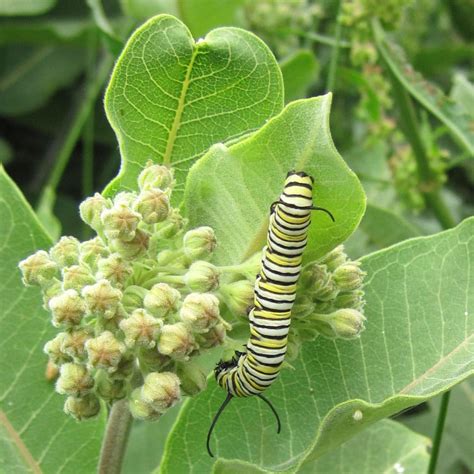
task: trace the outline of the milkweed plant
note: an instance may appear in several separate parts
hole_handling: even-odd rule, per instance
[[[472,381],[472,288],[474,261],[472,199],[473,114],[471,4],[458,2],[344,0],[319,2],[306,0],[140,2],[128,0],[113,8],[94,0],[83,6],[38,2],[0,5],[5,70],[0,72],[0,113],[6,134],[0,141],[0,159],[33,205],[32,209],[3,167],[0,174],[2,248],[0,424],[5,440],[0,456],[5,471],[99,473],[275,472],[343,474],[466,472],[472,465]],[[31,176],[20,176],[29,155],[46,157],[27,164]],[[31,141],[19,140],[22,133],[31,133]]]

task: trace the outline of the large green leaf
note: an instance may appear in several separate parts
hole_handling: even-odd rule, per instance
[[[205,224],[214,228],[219,244],[216,254],[216,261],[224,263],[236,263],[261,248],[265,239],[270,204],[279,197],[287,172],[292,169],[304,170],[315,177],[314,205],[324,207],[332,212],[337,222],[333,223],[323,212],[313,213],[313,222],[309,231],[310,244],[305,253],[305,258],[312,259],[319,257],[347,238],[357,226],[364,211],[365,197],[357,177],[347,166],[334,147],[329,130],[329,117],[331,98],[330,94],[320,97],[297,101],[290,104],[281,113],[250,137],[228,147],[216,144],[190,171],[184,202],[191,226]]]
[[[228,407],[214,433],[213,445],[215,453],[226,459],[237,458],[272,471],[296,471],[299,465],[318,458],[378,420],[417,404],[450,388],[474,372],[473,351],[473,322],[470,316],[474,301],[472,286],[474,279],[474,218],[470,218],[454,229],[431,236],[412,239],[368,256],[362,260],[364,270],[368,272],[366,288],[367,329],[358,341],[331,341],[321,338],[305,345],[300,358],[291,364],[296,369],[283,371],[280,378],[267,392],[281,416],[283,427],[281,435],[276,435],[274,417],[259,399],[235,399]],[[168,441],[161,469],[162,473],[207,472],[215,461],[206,454],[205,445],[208,426],[225,394],[221,388],[211,384],[206,391],[186,404]]]
[[[55,393],[53,385],[45,379],[46,356],[42,353],[43,344],[54,335],[55,331],[51,326],[48,315],[42,307],[40,292],[35,288],[25,288],[21,281],[21,276],[17,266],[19,261],[40,248],[47,249],[51,243],[32,211],[17,188],[2,169],[0,173],[0,234],[1,238],[0,297],[1,304],[0,331],[2,335],[0,358],[0,447],[1,471],[6,472],[85,473],[94,471],[97,462],[104,423],[103,419],[87,422],[77,423],[62,412],[64,399]]]
[[[281,110],[283,103],[283,91],[281,73],[271,51],[252,33],[233,28],[220,28],[212,31],[202,40],[195,43],[187,27],[176,18],[161,14],[147,22],[132,35],[116,65],[106,94],[105,105],[108,118],[117,135],[122,155],[122,166],[120,174],[107,189],[108,193],[136,187],[136,177],[148,160],[170,164],[175,167],[178,184],[176,197],[180,196],[187,169],[214,143],[235,139],[260,127],[269,118]]]
[[[14,45],[1,46],[0,51],[3,60],[0,64],[0,114],[14,116],[30,112],[45,104],[56,91],[72,82],[81,72],[85,67],[86,54],[84,49],[73,46],[42,46]]]
[[[411,431],[399,423],[388,420],[383,420],[371,426],[340,447],[316,460],[302,465],[298,470],[298,474],[353,474],[406,473],[420,474],[425,472],[429,462],[428,447],[430,443],[429,439]],[[259,469],[251,470],[253,466],[235,460],[229,461],[220,459],[216,463],[213,470],[213,474],[262,473],[266,472]]]
[[[378,49],[384,60],[391,71],[407,91],[421,104],[442,122],[448,128],[454,139],[474,157],[474,133],[472,125],[472,120],[453,100],[449,98],[436,86],[425,80],[420,74],[415,71],[405,58],[403,50],[397,45],[391,42],[385,37],[382,29],[378,23],[374,23],[374,35]]]

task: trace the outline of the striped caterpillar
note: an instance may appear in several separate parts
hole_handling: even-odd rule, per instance
[[[256,395],[268,405],[276,417],[278,434],[281,428],[281,422],[275,409],[268,399],[261,394],[278,378],[285,357],[291,318],[291,311],[295,300],[297,283],[301,270],[302,256],[307,243],[307,234],[311,221],[311,210],[323,210],[334,220],[332,214],[325,209],[313,206],[312,200],[313,178],[304,172],[290,171],[287,176],[283,191],[278,200],[272,204],[267,235],[267,244],[263,251],[260,272],[256,279],[254,293],[254,306],[249,312],[250,336],[246,346],[246,352],[236,352],[232,360],[219,362],[215,369],[216,382],[227,391],[227,396],[212,421],[207,438],[207,448],[209,455],[213,457],[210,447],[211,434],[220,415],[233,397],[245,397]]]

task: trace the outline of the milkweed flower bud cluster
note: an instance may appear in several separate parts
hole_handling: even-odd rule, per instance
[[[292,313],[293,317],[288,348],[288,355],[290,359],[296,357],[302,342],[314,340],[318,335],[333,339],[339,338],[346,339],[357,338],[364,329],[365,316],[363,311],[365,303],[364,298],[363,281],[366,274],[361,268],[359,262],[350,260],[344,252],[344,247],[340,245],[330,252],[320,260],[306,265],[302,272]]]
[[[120,192],[112,199],[96,194],[80,204],[80,216],[98,235],[82,243],[73,237],[63,237],[47,252],[42,249],[19,263],[25,285],[37,285],[42,289],[44,307],[50,312],[52,324],[59,330],[56,336],[45,344],[44,349],[49,358],[49,366],[60,371],[55,390],[67,397],[64,411],[80,421],[94,416],[100,411],[101,399],[110,404],[119,399],[128,398],[131,412],[138,419],[155,420],[184,395],[195,395],[206,387],[206,375],[193,359],[207,349],[224,344],[227,331],[232,327],[222,318],[225,311],[244,317],[254,293],[250,281],[258,271],[252,262],[237,267],[218,267],[209,262],[216,247],[216,238],[212,228],[205,226],[192,229],[186,229],[186,221],[172,205],[170,200],[174,182],[172,170],[163,166],[150,164],[139,174],[137,192]]]

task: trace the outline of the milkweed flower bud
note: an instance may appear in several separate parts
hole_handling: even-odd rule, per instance
[[[364,292],[361,290],[355,290],[345,293],[340,293],[335,300],[334,303],[335,308],[350,308],[360,310],[364,307]]]
[[[298,295],[292,310],[291,315],[292,318],[303,318],[308,315],[314,312],[315,305],[309,296],[302,295]]]
[[[177,323],[168,325],[164,325],[162,329],[158,344],[158,350],[161,354],[170,356],[175,359],[187,359],[189,355],[196,347],[194,338],[190,330],[185,323]]]
[[[101,368],[111,372],[116,371],[118,365],[126,349],[124,344],[116,339],[110,331],[105,331],[97,337],[88,340],[85,345],[88,356],[88,363],[91,368]]]
[[[254,284],[247,280],[241,280],[221,286],[220,291],[225,303],[233,314],[237,316],[245,316],[250,308],[253,306],[254,294]]]
[[[134,203],[134,209],[142,216],[145,223],[151,225],[164,221],[168,216],[170,210],[169,195],[160,189],[150,189],[141,192]]]
[[[318,263],[327,266],[328,270],[332,272],[338,267],[347,261],[347,256],[344,251],[344,245],[339,245],[323,257]]]
[[[44,250],[40,250],[20,262],[19,267],[23,276],[22,282],[26,285],[45,285],[57,275],[58,269],[57,265]]]
[[[96,381],[95,392],[103,399],[109,402],[125,398],[127,394],[128,383],[125,379],[121,378],[117,378],[111,377],[106,373],[101,373],[98,377]]]
[[[322,264],[315,263],[311,263],[303,269],[299,283],[300,287],[310,290],[312,292],[317,292],[326,286],[331,277],[330,273],[327,270],[327,266]]]
[[[141,172],[138,178],[138,185],[141,190],[146,190],[154,188],[160,188],[161,190],[165,190],[171,186],[173,182],[173,171],[167,167],[162,165],[154,165],[150,162]]]
[[[82,397],[88,394],[92,389],[94,385],[94,380],[87,370],[85,366],[75,363],[66,363],[61,366],[60,371],[60,376],[57,381],[56,386],[56,391],[61,394],[70,395],[76,397]]]
[[[48,356],[50,361],[57,365],[61,365],[67,362],[71,362],[71,357],[63,349],[63,341],[66,336],[67,338],[67,333],[63,332],[57,334],[55,338],[51,340],[46,343],[43,350]]]
[[[45,284],[42,289],[43,299],[43,305],[44,309],[49,310],[49,303],[53,297],[58,296],[63,291],[63,287],[61,281],[55,278],[47,283],[49,284]]]
[[[52,317],[53,325],[57,327],[61,326],[70,327],[77,325],[80,323],[86,311],[86,306],[84,302],[77,292],[73,289],[69,289],[52,298],[49,303],[49,307],[52,313]]]
[[[188,396],[192,396],[196,395],[205,389],[207,384],[206,375],[203,371],[198,364],[191,362],[187,362],[183,363],[179,363],[177,369],[177,375],[181,383],[181,390],[183,394]]]
[[[366,274],[365,272],[361,270],[359,262],[348,262],[342,265],[341,265],[334,271],[333,276],[335,282],[338,287],[341,291],[350,291],[355,290],[361,287],[363,283],[363,279]]]
[[[50,249],[50,255],[53,260],[61,267],[65,267],[73,265],[78,263],[79,259],[79,255],[80,243],[76,238],[72,237],[68,237],[64,236]]]
[[[190,293],[184,300],[180,312],[180,319],[195,331],[199,333],[206,332],[220,321],[219,300],[214,295],[207,293]]]
[[[73,265],[62,269],[63,287],[66,291],[68,289],[73,289],[79,292],[86,286],[94,283],[95,279],[90,270],[87,266],[83,265]]]
[[[154,372],[149,374],[145,377],[144,384],[141,390],[142,399],[160,413],[164,413],[169,408],[178,402],[181,396],[180,387],[180,380],[177,375],[171,372],[164,372],[162,373]]]
[[[120,239],[116,239],[112,240],[111,245],[112,249],[126,259],[131,260],[141,256],[148,250],[150,237],[148,233],[138,228],[135,232],[135,237],[128,241],[125,241]]]
[[[99,259],[105,257],[109,254],[109,251],[100,237],[96,237],[80,244],[80,260],[94,269],[96,268],[96,264]]]
[[[122,292],[115,288],[113,288],[110,282],[104,279],[103,279],[92,285],[90,285],[83,288],[82,293],[86,303],[88,311],[92,314],[102,316],[106,318],[111,318],[115,315],[122,297]]]
[[[161,415],[161,413],[155,410],[150,404],[145,402],[142,397],[141,388],[136,388],[132,393],[130,397],[129,404],[129,408],[131,415],[132,413],[133,418],[146,421],[156,421]]]
[[[164,283],[158,283],[153,286],[145,296],[143,302],[145,309],[158,318],[165,318],[177,310],[181,296],[179,291]]]
[[[105,258],[98,260],[97,266],[98,270],[96,275],[98,279],[106,279],[116,286],[121,287],[125,284],[127,278],[131,276],[133,272],[132,265],[126,261],[118,254],[113,254]]]
[[[199,344],[203,349],[207,349],[215,347],[223,344],[225,340],[226,334],[226,328],[223,323],[218,323],[212,328],[207,332],[199,335]]]
[[[124,203],[116,204],[110,209],[106,209],[102,212],[101,216],[104,232],[107,237],[112,240],[131,241],[135,236],[137,227],[141,219],[141,215],[133,210]]]
[[[137,198],[137,194],[134,192],[118,192],[120,193],[116,194],[113,200],[113,205],[116,206],[124,206],[130,208],[132,208],[135,200]]]
[[[165,239],[175,237],[178,232],[185,226],[186,220],[182,217],[180,213],[177,209],[171,208],[168,217],[166,221],[162,223],[157,234],[160,238]]]
[[[364,324],[366,318],[362,313],[356,310],[348,308],[344,308],[332,313],[329,322],[337,337],[345,339],[351,339],[359,336],[361,332],[365,329]]]
[[[83,221],[96,231],[100,231],[103,227],[101,217],[103,211],[112,207],[112,203],[110,199],[106,199],[100,193],[95,193],[94,196],[88,198],[83,201],[79,206],[80,216]]]
[[[121,321],[119,325],[125,336],[125,343],[128,347],[141,346],[147,348],[152,348],[156,345],[156,341],[163,325],[163,322],[159,319],[155,318],[149,314],[143,309],[136,309],[131,315],[131,316]]]
[[[211,264],[205,261],[197,261],[191,265],[187,273],[185,274],[184,279],[185,284],[193,291],[200,292],[204,292],[213,291],[217,289],[219,285],[219,278],[220,274],[218,268]]]
[[[79,421],[95,417],[99,413],[100,409],[100,402],[95,394],[88,394],[83,397],[79,398],[71,396],[67,397],[64,407],[64,412]]]
[[[185,254],[191,261],[198,260],[204,260],[210,257],[216,247],[217,242],[214,231],[211,227],[203,226],[204,227],[199,227],[186,232],[183,239],[183,249]]]
[[[92,337],[92,330],[88,328],[81,328],[69,332],[65,334],[62,340],[61,348],[63,352],[76,361],[84,360],[86,356],[85,345],[86,341]]]

